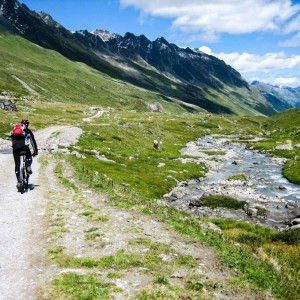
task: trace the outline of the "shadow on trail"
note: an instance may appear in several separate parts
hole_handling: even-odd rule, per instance
[[[28,189],[33,190],[36,188],[34,187],[39,187],[40,185],[33,184],[29,184],[28,187]]]
[[[33,191],[35,188],[40,186],[41,185],[32,184],[28,184],[28,187],[26,189],[22,190],[18,190],[18,192],[22,194],[26,193],[30,191]]]

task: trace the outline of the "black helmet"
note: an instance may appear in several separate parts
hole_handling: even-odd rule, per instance
[[[29,125],[29,120],[27,118],[23,118],[21,122],[22,123],[20,124]]]

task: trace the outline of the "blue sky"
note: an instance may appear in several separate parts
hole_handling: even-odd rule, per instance
[[[246,80],[259,80],[268,83],[295,87],[300,85],[300,0],[210,0],[153,0],[149,1],[143,0],[19,0],[33,10],[37,12],[44,11],[48,13],[57,21],[69,30],[77,30],[86,29],[90,31],[97,29],[104,29],[123,36],[127,31],[139,36],[143,34],[152,41],[159,37],[163,37],[168,41],[182,47],[198,48],[223,60],[240,72]]]

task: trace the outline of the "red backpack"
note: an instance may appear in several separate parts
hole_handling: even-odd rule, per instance
[[[12,135],[23,136],[25,137],[24,125],[22,124],[17,124],[12,131]]]

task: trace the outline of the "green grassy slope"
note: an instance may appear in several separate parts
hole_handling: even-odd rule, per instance
[[[294,109],[290,109],[283,112],[277,114],[271,118],[263,125],[264,133],[265,140],[258,142],[253,145],[256,149],[264,150],[273,155],[286,158],[287,161],[284,167],[283,172],[284,176],[288,178],[292,182],[300,184],[300,111],[299,107]],[[291,145],[292,149],[280,149],[280,145],[287,145]]]
[[[12,92],[17,100],[24,96],[49,102],[68,102],[81,103],[85,105],[100,105],[106,107],[122,108],[126,109],[147,110],[147,103],[159,103],[163,106],[165,110],[172,112],[182,112],[186,110],[185,105],[176,103],[170,99],[144,89],[138,88],[130,84],[112,78],[81,63],[76,63],[65,58],[56,52],[44,49],[18,36],[0,34],[0,70],[1,74],[0,87],[0,92]]]

